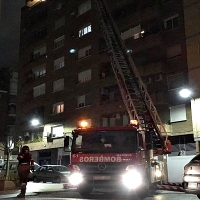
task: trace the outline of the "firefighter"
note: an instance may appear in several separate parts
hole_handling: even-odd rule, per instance
[[[23,146],[20,153],[18,154],[17,158],[19,162],[18,165],[18,171],[19,179],[21,186],[21,191],[19,195],[17,195],[18,198],[22,198],[25,197],[26,190],[26,186],[27,184],[30,171],[30,170],[34,170],[34,161],[32,156],[29,151],[29,147],[27,146]]]

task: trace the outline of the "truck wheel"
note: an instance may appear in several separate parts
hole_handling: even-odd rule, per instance
[[[200,200],[200,195],[198,195],[197,196]]]
[[[82,197],[88,197],[92,191],[93,188],[89,187],[81,187],[79,188],[78,189],[79,194],[80,193]]]
[[[150,184],[148,179],[145,179],[143,186],[141,190],[137,191],[137,196],[142,199],[148,196],[150,188]]]

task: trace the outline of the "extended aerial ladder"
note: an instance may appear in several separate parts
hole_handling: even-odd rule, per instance
[[[164,153],[168,152],[167,141],[168,143],[168,135],[155,107],[147,91],[146,86],[143,81],[137,69],[131,56],[128,52],[124,42],[122,39],[116,24],[113,19],[110,13],[107,5],[106,0],[94,0],[97,9],[100,17],[100,24],[103,32],[104,38],[109,49],[111,60],[112,66],[126,109],[129,115],[130,119],[134,119],[138,120],[139,124],[139,130],[143,133],[151,133],[153,146],[154,149],[159,151],[160,150]]]

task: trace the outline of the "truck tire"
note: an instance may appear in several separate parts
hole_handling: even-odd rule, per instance
[[[139,189],[137,192],[137,196],[142,199],[148,196],[150,191],[150,183],[148,179],[145,179],[144,182],[143,186],[140,191]]]
[[[200,195],[198,195],[197,196],[200,200]]]
[[[93,188],[85,186],[81,187],[80,188],[79,186],[78,191],[81,195],[83,197],[88,197],[92,191],[93,189]]]

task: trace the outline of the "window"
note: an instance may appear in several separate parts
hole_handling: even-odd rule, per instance
[[[164,20],[164,23],[166,30],[170,30],[177,27],[178,25],[178,15],[174,15],[176,16],[173,16]]]
[[[33,55],[33,59],[35,59],[45,54],[46,54],[46,46],[41,46],[43,47],[40,47],[34,50]]]
[[[174,74],[170,76],[168,76],[168,90],[171,90],[179,88],[183,86],[184,86],[184,77],[183,73],[178,73],[180,74]]]
[[[79,96],[77,99],[77,107],[80,107],[78,108],[83,107],[90,105],[91,105],[91,94],[84,94],[86,95]]]
[[[53,82],[53,92],[60,91],[58,90],[63,90],[64,88],[64,78],[57,80]]]
[[[112,86],[104,87],[101,89],[101,103],[105,101],[108,101],[113,102],[113,101],[121,99],[121,96],[120,91],[117,85],[110,85]]]
[[[47,34],[47,27],[42,27],[41,29],[34,32],[34,41],[36,41],[46,36]]]
[[[64,25],[65,23],[65,17],[62,17],[57,20],[55,22],[54,28],[56,29]]]
[[[52,127],[52,137],[62,137],[64,132],[64,130],[63,126],[54,126],[56,127]]]
[[[167,48],[167,58],[173,58],[177,56],[181,55],[181,46],[182,45],[178,44]]]
[[[88,56],[91,55],[91,46],[92,45],[88,46],[79,50],[78,51],[78,59],[80,59]]]
[[[139,39],[137,38],[142,37],[142,30],[140,24],[139,25],[133,28],[128,29],[130,30],[125,31],[122,33],[121,34],[122,39],[125,40],[131,37],[134,37],[134,39]]]
[[[108,63],[101,63],[99,69],[99,78],[102,79],[106,78],[107,77],[112,75],[112,68],[110,62],[106,62]]]
[[[78,9],[78,15],[80,15],[86,12],[91,9],[91,0],[89,0],[79,6]]]
[[[80,37],[89,33],[90,31],[91,33],[91,25],[91,24],[84,27],[79,30],[79,37]]]
[[[33,96],[35,97],[45,94],[45,83],[40,85],[39,85],[33,88]]]
[[[64,60],[64,56],[59,58],[55,60],[54,61],[54,70],[56,70],[64,67],[65,65]]]
[[[187,120],[186,115],[186,109],[184,104],[182,105],[174,106],[170,107],[170,120],[171,124],[173,122],[178,122]]]
[[[34,77],[35,78],[37,78],[42,77],[46,75],[46,64],[43,64],[39,66],[33,69],[32,69]]]
[[[82,83],[85,82],[92,80],[91,79],[91,69],[84,71],[79,73],[78,76],[78,82]]]
[[[52,109],[52,114],[54,114],[63,113],[64,111],[64,102],[60,102],[53,104]]]
[[[56,49],[60,47],[64,46],[64,42],[65,36],[64,35],[54,40],[54,49]]]

